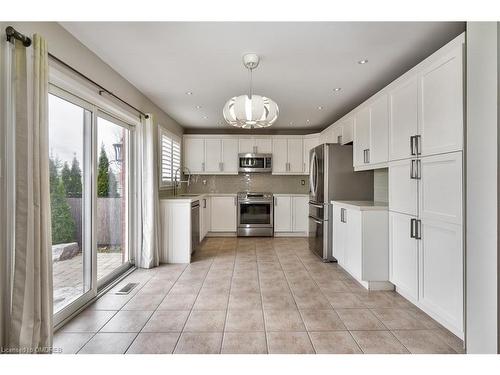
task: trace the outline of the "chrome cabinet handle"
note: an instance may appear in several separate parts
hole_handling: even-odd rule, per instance
[[[410,238],[415,238],[415,233],[414,229],[415,227],[416,219],[412,218],[410,221]]]
[[[237,197],[234,197],[234,205],[237,206]]]
[[[274,197],[274,206],[277,206],[278,204],[277,197]]]
[[[421,179],[421,160],[417,159],[419,160],[416,160],[416,179]]]
[[[421,220],[414,220],[416,221],[415,236],[414,238],[418,240],[421,240]]]
[[[410,175],[410,179],[416,179],[415,168],[416,160],[414,159],[411,160]]]
[[[415,148],[415,144],[414,139],[415,141],[415,136],[410,136],[410,153],[412,156],[416,155]]]
[[[416,135],[415,138],[416,153],[417,155],[421,155],[421,135]]]
[[[206,205],[206,200],[204,197],[203,202],[204,204],[203,207],[204,208],[208,207]]]
[[[337,142],[338,144],[342,144],[342,135],[339,135],[337,138]]]
[[[365,149],[364,151],[363,149],[363,162],[366,163],[364,164],[369,163],[369,149]]]
[[[202,171],[205,171],[205,164],[206,163],[202,162]]]

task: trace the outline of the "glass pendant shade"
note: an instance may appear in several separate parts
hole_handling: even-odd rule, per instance
[[[227,123],[233,126],[248,129],[269,127],[278,119],[279,111],[277,104],[269,98],[254,94],[250,97],[249,95],[243,95],[231,98],[226,103],[223,109],[223,116]]]

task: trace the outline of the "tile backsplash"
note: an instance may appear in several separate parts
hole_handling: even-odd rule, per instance
[[[384,168],[382,169],[378,169],[374,170],[374,201],[383,202],[388,203],[388,168]]]
[[[256,174],[220,175],[195,175],[191,177],[191,185],[185,189],[187,193],[234,193],[242,191],[269,192],[275,193],[306,194],[309,192],[309,183],[308,176],[304,175],[296,176],[285,176],[254,173]]]

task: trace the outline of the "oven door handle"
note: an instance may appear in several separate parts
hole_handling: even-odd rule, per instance
[[[260,204],[267,204],[272,205],[273,202],[269,200],[254,200],[250,201],[246,200],[239,200],[239,203],[242,204],[251,204],[255,203]]]

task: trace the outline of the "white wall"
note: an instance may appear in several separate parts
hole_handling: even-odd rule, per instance
[[[11,25],[19,31],[27,35],[38,33],[48,40],[49,52],[95,81],[119,97],[145,112],[154,114],[158,123],[167,129],[178,135],[183,135],[183,128],[152,102],[134,86],[115,71],[56,22],[4,22],[1,32],[3,33],[6,25]],[[151,58],[151,55],[146,53],[144,58]]]
[[[466,135],[467,139],[466,154],[466,317],[466,348],[468,353],[498,353],[498,228],[498,187],[498,105],[499,39],[499,24],[494,22],[467,22],[467,118]]]

